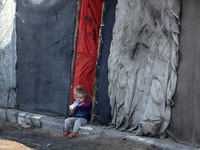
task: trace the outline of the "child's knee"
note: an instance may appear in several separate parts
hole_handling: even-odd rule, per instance
[[[70,124],[70,123],[69,119],[65,119],[65,124]]]
[[[77,119],[77,122],[82,125],[87,124],[87,120],[82,118],[78,118],[80,119]]]

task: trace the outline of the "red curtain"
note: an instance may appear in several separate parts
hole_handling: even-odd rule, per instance
[[[81,85],[83,88],[87,89],[90,95],[90,101],[92,101],[93,91],[93,86],[95,75],[97,56],[99,31],[101,22],[101,17],[103,0],[82,0],[82,3],[80,17],[79,30],[77,48],[77,54],[75,68],[73,85],[72,92],[72,104],[75,100],[73,96],[74,96],[74,89],[77,85]]]

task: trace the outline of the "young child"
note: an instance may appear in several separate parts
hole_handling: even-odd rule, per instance
[[[77,131],[78,131],[81,126],[82,125],[87,124],[90,119],[90,110],[92,107],[92,102],[90,102],[88,101],[89,97],[89,95],[88,91],[80,86],[76,86],[74,90],[74,95],[75,99],[79,101],[79,105],[77,107],[70,111],[70,115],[74,116],[72,117],[66,118],[65,121],[65,133],[63,133],[63,136],[65,136],[67,135],[72,138],[72,137],[76,136]],[[70,126],[74,124],[72,133],[70,135]]]

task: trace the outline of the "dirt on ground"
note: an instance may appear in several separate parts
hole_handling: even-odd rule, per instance
[[[61,133],[51,131],[39,128],[33,128],[35,127],[28,128],[24,128],[16,124],[10,123],[11,122],[0,121],[0,150],[28,150],[32,149],[39,150],[158,150],[158,148],[152,147],[150,147],[146,145],[138,143],[132,140],[127,139],[115,138],[111,138],[98,135],[77,135],[77,136],[73,138],[63,137]]]

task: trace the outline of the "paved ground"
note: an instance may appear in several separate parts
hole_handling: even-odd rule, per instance
[[[67,137],[63,137],[60,133],[47,130],[39,128],[23,128],[20,126],[9,122],[1,121],[0,126],[0,150],[4,150],[4,149],[8,150],[35,149],[47,150],[45,149],[60,150],[65,150],[63,149],[72,150],[94,150],[92,149],[99,150],[117,150],[115,149],[122,150],[158,150],[158,148],[152,147],[147,146],[134,141],[129,139],[115,138],[103,137],[105,136],[99,135],[79,135],[75,138],[71,139]]]

